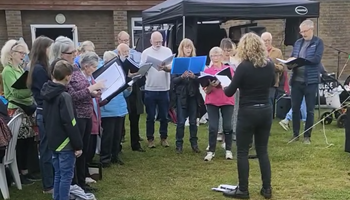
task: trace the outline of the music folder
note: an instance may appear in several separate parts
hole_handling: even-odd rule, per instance
[[[15,89],[28,89],[27,84],[28,71],[25,71],[17,80],[11,87]]]
[[[102,93],[101,96],[101,101],[103,101],[107,99],[111,99],[116,96],[121,92],[123,92],[119,90],[124,86],[127,85],[127,78],[125,74],[120,61],[118,57],[114,58],[103,66],[95,71],[92,75],[96,82],[103,81],[104,81],[104,86],[106,87],[101,90]]]
[[[297,58],[290,60],[285,60],[277,58],[275,59],[282,63],[286,65],[288,69],[291,69],[289,70],[296,68],[307,65],[310,65],[311,63],[310,61],[304,58]]]
[[[218,80],[222,82],[223,82],[223,87],[226,87],[229,81],[226,79],[232,80],[232,74],[230,68],[231,67],[226,67],[218,72],[214,75],[209,74],[201,72],[201,74],[198,78],[198,80],[202,87],[206,87],[209,86],[210,82],[215,81],[213,80]]]
[[[180,57],[174,58],[173,62],[172,63],[171,74],[182,74],[186,71],[189,71],[195,74],[199,74],[200,72],[204,71],[205,66],[207,58],[207,56],[199,56],[195,57]]]
[[[123,64],[124,66],[125,67],[130,70],[130,73],[136,73],[142,76],[146,76],[145,75],[149,70],[152,66],[152,64],[150,63],[146,63],[142,65],[139,64],[135,62],[135,61],[128,57]]]

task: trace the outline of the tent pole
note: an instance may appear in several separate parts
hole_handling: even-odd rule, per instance
[[[320,92],[319,83],[318,86],[318,94],[317,92],[318,96],[317,94],[318,98],[318,119],[321,119],[320,102],[321,104],[320,99]],[[317,35],[318,37],[319,35],[319,18],[318,17],[316,23],[317,25],[317,29],[316,27]]]
[[[186,22],[186,18],[187,17],[183,16],[183,23],[182,21],[183,27],[183,38],[184,40],[186,38],[185,33],[185,28],[186,24],[185,20]]]
[[[143,22],[142,24],[142,32],[141,36],[142,44],[142,50],[144,50],[144,44],[145,46],[144,41],[144,30],[145,28]]]

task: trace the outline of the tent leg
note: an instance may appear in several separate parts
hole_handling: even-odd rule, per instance
[[[186,38],[185,33],[186,22],[186,18],[184,15],[183,17],[182,21],[183,19],[182,25],[183,23],[183,39],[185,39]]]

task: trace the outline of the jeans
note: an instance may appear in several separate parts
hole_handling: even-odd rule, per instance
[[[314,113],[315,105],[316,93],[318,88],[318,84],[311,84],[307,85],[304,83],[294,81],[291,86],[292,87],[291,92],[292,114],[293,132],[294,136],[298,136],[299,135],[300,127],[300,122],[301,118],[300,114],[301,104],[304,96],[305,97],[306,111],[306,117],[305,130],[307,130],[304,134],[304,137],[311,137],[312,128],[309,131],[308,129],[313,126],[314,120]]]
[[[154,126],[156,113],[157,106],[158,108],[158,116],[160,119],[160,126],[159,131],[161,139],[167,139],[168,133],[168,119],[167,119],[169,108],[170,101],[169,96],[169,92],[167,91],[145,91],[144,98],[144,102],[146,109],[147,116],[146,123],[146,130],[147,140],[152,141],[154,140],[154,134],[155,130]]]
[[[70,187],[74,174],[74,170],[75,160],[76,160],[74,151],[62,151],[60,152],[53,152],[52,155],[52,160],[55,172],[54,183],[54,195],[53,193],[54,200],[69,200],[70,198]]]
[[[300,108],[301,116],[301,120],[305,122],[306,120],[306,108],[305,97],[304,97],[301,104],[301,110]],[[285,120],[292,121],[292,109],[290,109],[288,113],[287,112]]]
[[[197,124],[197,108],[198,106],[196,97],[187,97],[186,107],[184,109],[181,103],[181,97],[177,96],[177,104],[176,108],[177,112],[177,117],[176,138],[176,147],[178,148],[182,148],[183,144],[184,131],[185,127],[185,123],[187,116],[189,119],[189,123],[190,141],[191,145],[193,148],[198,146],[197,141],[198,141],[197,132],[198,129]]]
[[[249,150],[249,146],[251,143],[254,135],[254,139],[256,151],[259,162],[263,187],[267,189],[271,187],[271,168],[267,150],[272,121],[271,115],[272,111],[272,105],[265,105],[261,106],[254,106],[240,107],[238,114],[237,128],[236,132],[237,136],[236,140],[237,150],[237,165],[239,181],[239,187],[241,191],[248,191],[249,164],[248,158]]]
[[[53,188],[54,173],[52,161],[52,151],[49,150],[48,145],[48,141],[46,133],[43,122],[43,115],[41,114],[37,114],[36,119],[37,117],[37,124],[39,129],[40,143],[39,147],[40,159],[39,161],[42,179],[42,183],[44,191],[45,190],[49,190]]]
[[[219,120],[220,110],[222,115],[223,121],[223,132],[225,136],[225,140],[226,148],[227,151],[231,151],[232,147],[232,137],[233,133],[232,128],[232,120],[231,120],[233,113],[234,106],[232,105],[217,106],[211,105],[207,105],[207,109],[209,121],[209,152],[215,152],[216,149],[217,137],[219,122]]]

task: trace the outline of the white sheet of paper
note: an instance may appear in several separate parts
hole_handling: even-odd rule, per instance
[[[174,58],[174,56],[175,54],[171,56],[162,60],[160,60],[151,56],[148,56],[146,60],[146,63],[152,63],[152,66],[158,70],[158,67],[162,65],[164,63],[165,65],[169,65],[172,61]]]
[[[282,63],[286,64],[296,59],[286,60],[285,60],[277,58],[275,59]]]
[[[223,185],[220,185],[216,188],[212,188],[213,191],[221,192],[232,191],[238,187],[233,185],[221,184]]]
[[[216,75],[217,79],[219,80],[222,87],[226,87],[230,85],[231,81],[227,76],[221,75]]]
[[[124,73],[122,67],[117,64],[118,63],[113,63],[109,68],[105,70],[102,74],[95,79],[96,82],[101,81],[105,81],[105,87],[102,91],[101,97],[102,101],[104,100],[115,92],[125,84],[125,82],[126,82]]]

